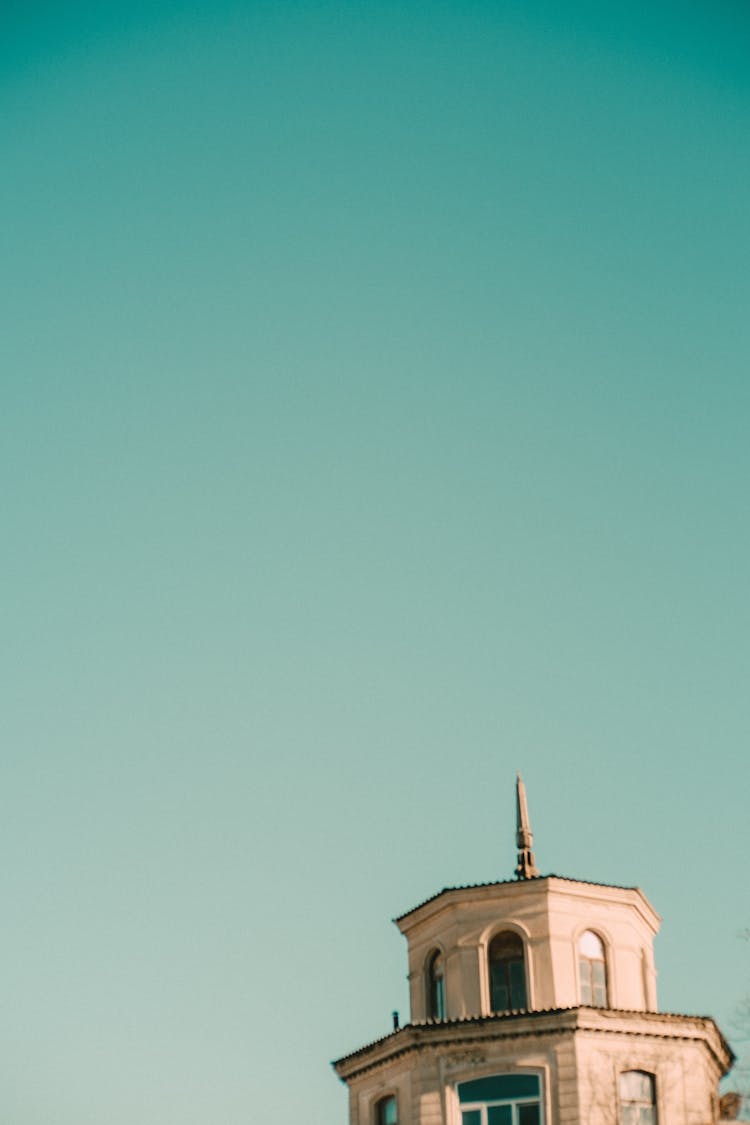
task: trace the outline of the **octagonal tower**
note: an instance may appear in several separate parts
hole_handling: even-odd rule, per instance
[[[519,775],[516,787],[518,861],[515,880],[444,889],[395,920],[408,942],[410,1024],[338,1060],[333,1066],[350,1090],[350,1125],[711,1125],[722,1120],[717,1084],[733,1063],[733,1054],[712,1019],[658,1012],[653,947],[660,919],[640,888],[605,885],[538,873],[524,787]]]

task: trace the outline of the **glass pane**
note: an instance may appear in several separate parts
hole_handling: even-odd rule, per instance
[[[444,982],[442,977],[435,981],[434,1009],[433,1014],[434,1018],[441,1019],[445,1018],[444,989]]]
[[[593,1003],[593,994],[591,985],[590,968],[590,962],[586,959],[581,958],[579,962],[580,991],[581,993],[580,1000],[583,1005],[590,1005]]]
[[[519,1125],[541,1125],[540,1107],[538,1103],[519,1106]]]
[[[621,1110],[621,1125],[639,1125],[638,1120],[638,1108],[631,1105],[623,1104]]]
[[[495,935],[490,944],[489,949],[489,957],[490,961],[512,958],[523,958],[523,943],[521,938],[517,933],[510,931],[506,931]]]
[[[510,974],[511,998],[511,1007],[515,1009],[526,1009],[526,993],[524,967],[523,962],[519,961],[514,961],[509,964]]]
[[[489,948],[490,993],[491,1009],[496,1012],[506,1011],[513,1007],[525,1008],[525,983],[520,985],[512,974],[520,972],[519,981],[523,982],[524,949],[522,940],[519,935],[512,932],[503,932],[492,938]],[[514,964],[520,967],[514,970]]]
[[[596,934],[587,929],[581,936],[578,943],[579,953],[583,956],[588,958],[604,960],[604,948],[600,938]]]
[[[624,1071],[620,1076],[620,1095],[623,1100],[643,1102],[647,1105],[654,1105],[654,1081],[652,1075],[642,1071]]]
[[[656,1125],[656,1111],[654,1107],[642,1107],[640,1113],[640,1125]]]
[[[593,1000],[595,1005],[601,1007],[606,1007],[607,1003],[606,978],[605,966],[603,962],[597,961],[591,962],[591,967],[593,982]]]
[[[473,1110],[464,1110],[462,1113],[462,1125],[481,1125],[481,1112],[478,1108]]]
[[[458,1084],[459,1101],[466,1103],[485,1101],[538,1098],[540,1091],[539,1078],[536,1074],[521,1073],[490,1076]]]
[[[397,1105],[395,1097],[391,1096],[382,1100],[379,1104],[379,1110],[378,1117],[379,1125],[397,1125]]]
[[[502,962],[491,965],[491,1007],[494,1012],[502,1012],[508,1010],[510,1006],[506,977],[506,963]]]
[[[487,1121],[488,1125],[513,1125],[512,1120],[512,1109],[510,1105],[502,1105],[500,1106],[489,1106],[487,1109]]]

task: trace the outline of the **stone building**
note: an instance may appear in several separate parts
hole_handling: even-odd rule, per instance
[[[641,890],[540,874],[535,865],[524,787],[519,776],[516,787],[518,863],[513,881],[444,889],[395,920],[408,943],[411,1022],[333,1063],[336,1072],[349,1087],[350,1125],[709,1125],[737,1115],[731,1098],[719,1099],[718,1084],[735,1058],[713,1019],[658,1011],[652,940],[659,929],[659,917]]]

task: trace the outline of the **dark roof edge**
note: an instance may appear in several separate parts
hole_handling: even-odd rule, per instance
[[[494,1022],[506,1022],[510,1019],[520,1019],[559,1015],[583,1009],[622,1016],[634,1016],[654,1020],[706,1022],[712,1024],[728,1054],[732,1063],[737,1060],[735,1054],[712,1016],[667,1012],[658,1012],[628,1009],[609,1009],[589,1008],[584,1005],[575,1005],[569,1007],[513,1011],[481,1016],[468,1016],[455,1019],[428,1020],[405,1024],[386,1035],[372,1041],[358,1049],[332,1061],[331,1065],[335,1068],[368,1053],[373,1049],[401,1036],[404,1032],[429,1028],[458,1028],[464,1026],[490,1024]]]
[[[644,893],[639,886],[626,886],[614,884],[607,884],[595,881],[576,878],[549,873],[526,880],[510,879],[449,887],[445,887],[413,907],[391,920],[397,924],[410,915],[449,892],[462,891],[538,882],[550,879],[596,887],[602,887],[616,890],[633,891]]]

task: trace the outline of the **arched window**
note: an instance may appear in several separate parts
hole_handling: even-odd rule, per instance
[[[633,1070],[621,1073],[619,1081],[620,1109],[620,1125],[657,1125],[655,1082],[653,1075],[643,1071]]]
[[[435,950],[428,959],[427,966],[427,1013],[429,1019],[445,1019],[445,999],[444,966],[443,956],[439,950]]]
[[[535,1074],[521,1072],[481,1078],[459,1084],[458,1093],[461,1112],[461,1125],[542,1125],[540,1078]]]
[[[580,987],[580,1003],[590,1006],[608,1007],[605,949],[601,940],[593,931],[587,930],[580,937],[578,943],[578,956]]]
[[[496,934],[490,943],[488,959],[489,963],[490,994],[491,1010],[495,1012],[527,1009],[526,983],[523,941],[517,933],[506,931]]]
[[[398,1125],[397,1101],[395,1095],[390,1095],[379,1100],[376,1106],[376,1125]]]

